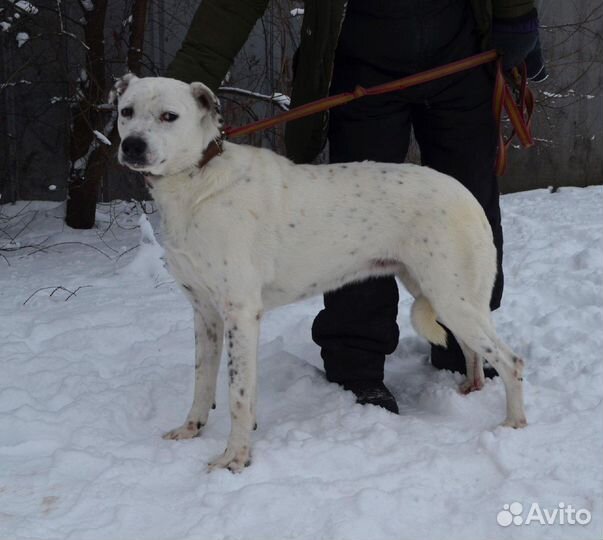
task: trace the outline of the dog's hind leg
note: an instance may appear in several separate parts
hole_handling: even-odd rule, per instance
[[[517,428],[524,427],[527,423],[524,409],[523,394],[523,370],[524,362],[508,348],[496,334],[493,327],[489,311],[487,309],[479,310],[466,302],[452,306],[440,306],[436,307],[443,323],[450,329],[460,342],[472,352],[487,360],[498,372],[505,386],[507,418],[502,425]]]
[[[231,413],[231,430],[225,452],[209,464],[209,469],[227,468],[233,472],[239,472],[251,462],[251,434],[254,427],[257,378],[257,357],[261,312],[261,302],[253,302],[248,298],[254,295],[248,292],[243,295],[238,295],[237,299],[245,297],[244,301],[228,300],[224,315],[225,331],[225,345],[227,349],[228,363],[229,397]]]
[[[191,299],[194,309],[195,341],[195,378],[193,403],[185,423],[180,427],[170,431],[163,436],[164,439],[188,439],[199,435],[208,418],[210,408],[215,406],[215,400],[216,382],[223,342],[223,324],[220,315],[207,300],[201,300],[199,295],[193,295]]]

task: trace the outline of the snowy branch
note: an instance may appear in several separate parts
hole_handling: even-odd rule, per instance
[[[218,92],[226,94],[246,96],[271,103],[277,106],[284,111],[288,111],[290,104],[290,97],[280,93],[276,93],[269,95],[234,87],[219,87]]]

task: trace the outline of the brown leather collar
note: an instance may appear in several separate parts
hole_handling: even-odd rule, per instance
[[[202,156],[200,160],[197,165],[199,169],[203,167],[210,161],[215,157],[222,154],[223,150],[223,138],[221,137],[215,139],[210,142],[203,152]]]

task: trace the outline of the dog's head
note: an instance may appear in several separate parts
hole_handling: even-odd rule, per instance
[[[198,163],[204,150],[211,141],[220,135],[223,122],[220,113],[219,101],[209,88],[198,82],[189,84],[173,79],[158,77],[139,78],[132,74],[127,74],[116,82],[109,96],[109,102],[117,103],[118,129],[121,139],[118,155],[119,162],[133,170],[147,173],[158,176],[166,176],[178,173]]]

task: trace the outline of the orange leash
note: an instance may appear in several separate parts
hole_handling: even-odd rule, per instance
[[[508,148],[514,135],[517,134],[522,145],[528,147],[534,145],[530,130],[530,124],[533,107],[533,97],[526,84],[525,67],[518,84],[520,93],[517,105],[508,84],[504,76],[497,51],[490,50],[435,68],[370,88],[357,87],[351,92],[346,92],[320,99],[300,106],[270,118],[253,122],[236,128],[227,127],[224,132],[225,137],[239,137],[270,128],[279,124],[295,120],[333,108],[365,96],[373,96],[395,91],[400,91],[420,84],[432,81],[498,60],[493,103],[493,112],[499,128],[499,145],[496,166],[496,175],[503,175],[506,165]],[[514,128],[511,136],[505,140],[502,131],[502,111],[504,107]]]
[[[508,157],[508,148],[516,134],[522,146],[528,148],[535,144],[531,133],[531,121],[534,108],[534,97],[527,85],[527,77],[525,63],[522,67],[521,72],[516,68],[512,72],[514,86],[517,94],[517,100],[514,99],[512,91],[503,74],[502,63],[500,58],[497,62],[497,70],[493,103],[493,112],[498,128],[498,152],[495,167],[496,175],[501,176],[505,173]],[[502,108],[504,108],[513,128],[510,136],[506,140],[503,134],[502,115]]]

